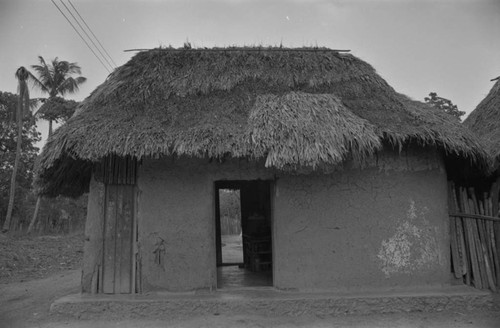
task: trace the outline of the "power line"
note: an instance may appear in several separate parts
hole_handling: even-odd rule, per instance
[[[102,59],[104,59],[109,66],[109,67],[113,68],[113,66],[110,62],[104,55],[101,50],[100,50],[92,39],[71,11],[62,0],[60,0],[61,3],[66,9],[80,28],[85,34],[90,42],[92,43],[95,48],[100,54]]]
[[[68,0],[69,3],[74,10],[82,21],[98,43],[109,58],[115,67],[118,66],[114,61],[113,59],[106,50],[106,49],[102,44],[95,34],[94,34],[92,30],[86,22],[84,18],[81,16],[79,12],[75,7],[70,0]]]
[[[99,61],[108,72],[108,73],[112,73],[111,72],[109,69],[103,62],[95,52],[85,39],[78,30],[73,24],[59,7],[54,1],[55,0],[51,0],[51,1],[54,5],[64,17],[72,27],[89,49]]]

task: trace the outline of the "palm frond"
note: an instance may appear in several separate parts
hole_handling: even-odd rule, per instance
[[[68,63],[68,68],[67,72],[70,74],[81,74],[81,68],[78,64],[74,62],[75,63]]]
[[[32,68],[36,71],[38,78],[33,76],[32,80],[35,86],[42,90],[44,92],[48,93],[50,98],[56,97],[58,95],[64,95],[68,93],[73,93],[77,91],[80,84],[85,82],[87,78],[81,77],[72,77],[71,75],[81,73],[81,68],[77,64],[77,63],[65,61],[59,61],[57,57],[53,59],[50,63],[47,63],[43,57],[39,56],[40,65],[32,65]]]
[[[28,81],[32,83],[33,86],[39,89],[43,92],[49,93],[50,92],[47,88],[35,75],[28,71],[29,77],[28,76]]]
[[[58,87],[57,90],[59,94],[64,95],[68,93],[73,93],[79,90],[79,84],[80,84],[86,81],[86,78],[81,77],[75,78],[71,77],[67,77]]]
[[[41,83],[39,84],[35,82],[35,86],[36,84],[40,88],[40,84],[44,86],[41,90],[50,94],[50,92],[53,88],[54,84],[54,82],[53,78],[54,72],[51,66],[47,64],[43,57],[42,56],[38,56],[40,64],[41,65],[32,65],[31,67],[35,70],[38,75],[38,79],[37,80]]]

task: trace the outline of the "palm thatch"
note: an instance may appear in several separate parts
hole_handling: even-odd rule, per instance
[[[496,82],[486,97],[479,104],[476,108],[467,118],[463,123],[467,126],[481,138],[486,148],[488,154],[492,160],[494,168],[498,168],[500,161],[500,79]]]
[[[218,49],[156,49],[138,53],[126,64],[118,68],[82,103],[73,117],[55,132],[44,148],[37,165],[38,185],[41,193],[52,195],[63,192],[59,189],[66,183],[73,184],[66,178],[77,162],[88,171],[90,166],[110,154],[136,157],[180,155],[215,158],[234,157],[238,158],[265,159],[265,166],[283,170],[307,167],[314,169],[324,165],[335,165],[349,159],[361,162],[381,148],[383,142],[388,141],[401,148],[408,142],[441,147],[445,152],[480,161],[486,157],[473,135],[445,114],[425,104],[411,100],[395,91],[375,71],[369,64],[351,55],[325,49],[237,48]]]

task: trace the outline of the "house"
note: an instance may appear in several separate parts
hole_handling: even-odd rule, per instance
[[[500,157],[500,79],[497,78],[495,83],[488,94],[470,114],[463,123],[482,139],[482,141],[486,147],[486,151],[493,161],[494,169],[498,169],[498,165]]]
[[[472,276],[476,275],[474,282],[474,286],[481,288],[489,288],[494,291],[500,290],[500,220],[498,217],[499,210],[500,192],[499,166],[500,154],[500,77],[492,80],[496,82],[488,94],[471,113],[463,123],[477,135],[484,147],[489,159],[487,174],[480,175],[474,174],[466,174],[467,184],[476,188],[475,192],[480,203],[493,205],[488,209],[479,209],[472,207],[469,212],[477,213],[488,216],[480,219],[476,218],[477,226],[481,228],[481,224],[487,228],[488,236],[483,235],[479,240],[487,246],[482,252],[486,253],[489,252],[490,256],[482,255],[489,267],[479,265],[467,258],[467,262],[473,262],[469,269],[469,275],[472,270]],[[481,250],[476,249],[476,253],[480,256]],[[468,248],[474,250],[469,241]],[[482,274],[484,276],[486,272],[486,277],[478,277]],[[462,220],[465,220],[466,215]]]
[[[40,194],[74,196],[89,191],[88,217],[86,222],[82,291],[88,293],[130,293],[154,291],[185,291],[224,288],[224,281],[244,273],[241,283],[244,287],[247,278],[278,289],[308,291],[336,291],[429,286],[450,284],[450,250],[448,226],[446,162],[457,160],[482,163],[487,157],[472,133],[440,111],[398,93],[365,62],[346,52],[322,48],[240,48],[184,49],[162,48],[139,52],[126,64],[116,69],[78,108],[76,114],[49,139],[37,164],[37,185]],[[219,190],[239,190],[243,233],[246,237],[245,261],[241,268],[224,266],[221,256]]]

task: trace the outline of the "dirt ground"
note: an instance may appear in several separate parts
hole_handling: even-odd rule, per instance
[[[10,263],[8,272],[2,271],[0,283],[0,328],[26,328],[30,327],[53,328],[71,327],[75,328],[106,327],[149,327],[153,328],[168,327],[237,327],[245,328],[262,327],[406,327],[492,327],[500,327],[500,313],[492,311],[463,312],[407,313],[360,315],[351,315],[332,317],[303,316],[299,317],[268,317],[256,315],[220,315],[216,313],[208,316],[193,316],[186,318],[177,318],[118,320],[80,320],[76,318],[51,315],[49,311],[50,305],[54,300],[62,296],[79,292],[81,273],[78,268],[81,248],[78,244],[82,236],[75,235],[53,238],[30,237],[16,241],[1,240],[0,264],[2,269],[7,261],[14,254],[5,254],[5,247],[18,257],[27,261],[15,261],[19,275]],[[45,261],[29,260],[29,256],[37,257],[33,254],[44,257]],[[34,268],[38,267],[46,268],[38,272]]]
[[[18,233],[5,235],[0,233],[0,285],[13,282],[21,282],[36,279],[44,278],[59,272],[79,268],[81,264],[83,256],[83,233],[78,233],[66,235],[42,235],[44,236],[22,234]]]

